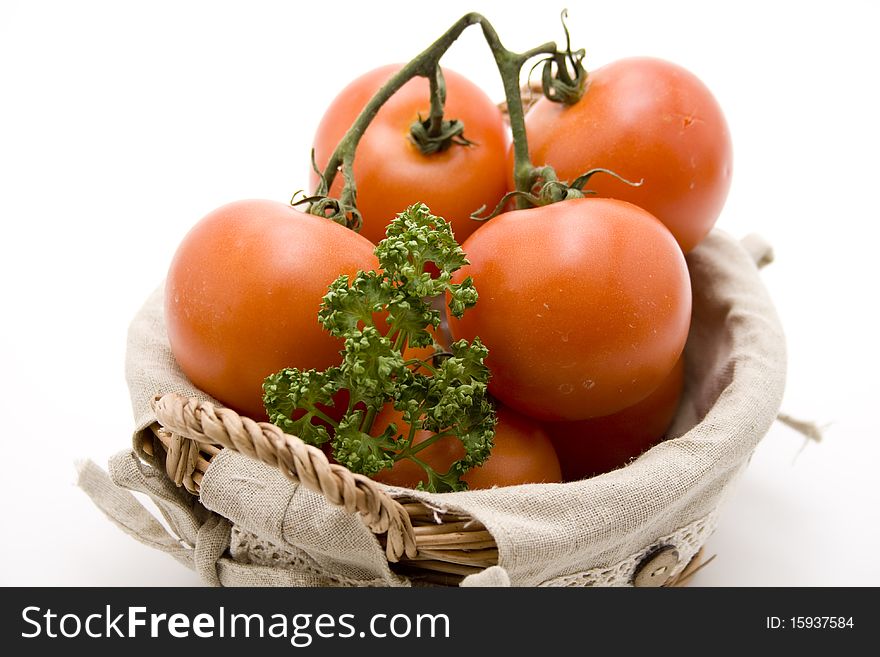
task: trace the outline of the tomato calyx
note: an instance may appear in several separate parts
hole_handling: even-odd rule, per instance
[[[324,177],[324,173],[318,169],[315,159],[315,149],[311,150],[311,161],[312,167],[319,177],[321,184],[313,195],[309,195],[303,190],[295,191],[291,198],[290,203],[291,207],[307,204],[307,213],[329,219],[359,233],[363,223],[363,217],[356,205],[356,188],[352,178],[351,185],[347,185],[338,199],[329,196],[327,191],[329,187]]]
[[[290,205],[294,207],[305,204],[309,205],[308,210],[310,214],[324,217],[342,225],[358,233],[362,225],[362,215],[354,204],[346,204],[343,200],[319,194],[308,196],[303,190],[299,190],[291,196]]]
[[[410,130],[410,139],[420,150],[425,156],[444,151],[453,145],[470,146],[475,144],[463,136],[464,123],[456,119],[444,119],[444,110],[446,99],[446,86],[441,67],[437,65],[429,79],[431,102],[430,116],[424,120],[419,115],[419,120],[412,124]]]
[[[563,10],[561,14],[561,20],[566,39],[566,48],[564,52],[558,51],[539,62],[536,66],[543,64],[541,84],[543,94],[549,101],[571,105],[577,103],[585,92],[588,74],[582,63],[586,52],[582,49],[572,52],[570,34],[565,21],[567,17],[567,10]]]
[[[637,182],[629,181],[613,171],[603,168],[595,168],[586,172],[571,182],[558,180],[554,169],[550,166],[534,167],[532,176],[533,182],[529,191],[515,190],[505,194],[491,213],[485,216],[479,216],[485,211],[485,207],[479,209],[472,214],[471,218],[478,221],[486,221],[507,211],[508,202],[512,199],[517,199],[520,210],[524,207],[540,207],[567,200],[595,195],[595,191],[585,188],[593,176],[598,173],[609,175],[630,186],[637,187],[643,185],[643,179]]]
[[[431,134],[432,121],[430,119],[424,120],[420,120],[413,123],[410,130],[410,138],[423,154],[429,155],[447,150],[451,145],[470,146],[475,144],[463,136],[464,124],[461,120],[444,120],[440,123],[440,127],[435,134]]]

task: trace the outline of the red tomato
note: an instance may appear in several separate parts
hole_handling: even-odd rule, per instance
[[[496,405],[497,421],[493,450],[484,464],[467,472],[462,478],[471,489],[481,489],[496,486],[508,486],[528,483],[561,482],[561,474],[559,461],[547,434],[538,423],[503,406]],[[418,457],[426,462],[440,474],[447,472],[452,463],[464,456],[464,449],[460,441],[452,436],[440,440],[418,453]],[[422,480],[427,484],[425,471],[418,465],[407,459],[396,462],[393,468],[381,471],[374,476],[376,480],[391,485],[413,488]],[[402,420],[401,414],[389,406],[376,417],[373,433],[384,430],[392,421],[397,425],[399,433],[405,435],[409,428]],[[432,432],[421,430],[416,433],[413,444],[419,444],[431,436]]]
[[[459,320],[449,318],[453,339],[480,337],[490,351],[486,363],[493,374],[488,386],[493,396],[517,410],[542,420],[576,420],[611,414],[645,399],[668,376],[683,350],[690,325],[691,288],[684,256],[669,231],[653,216],[632,204],[610,199],[582,198],[531,209],[508,212],[489,221],[466,241],[463,248],[471,264],[455,273],[454,283],[472,275],[480,301]]]
[[[727,124],[720,106],[705,85],[690,72],[672,63],[650,58],[631,58],[614,62],[590,73],[586,94],[571,107],[541,99],[528,112],[526,123],[531,156],[536,165],[551,164],[560,178],[570,181],[592,168],[605,167],[631,181],[644,181],[640,187],[633,187],[606,174],[595,174],[586,187],[600,196],[626,200],[648,210],[664,223],[676,237],[683,251],[687,252],[702,240],[715,223],[727,197],[732,174],[732,146]]]
[[[184,373],[194,385],[235,410],[256,419],[266,418],[262,403],[262,381],[268,375],[287,367],[324,369],[339,363],[342,343],[324,331],[316,316],[328,285],[340,275],[378,268],[370,241],[329,220],[301,212],[282,203],[263,200],[247,200],[228,204],[208,214],[186,235],[172,260],[165,287],[165,319],[172,352]]]
[[[572,481],[611,471],[623,466],[661,440],[672,421],[678,407],[683,386],[683,358],[681,358],[665,381],[645,399],[632,406],[611,415],[573,422],[547,423],[543,426],[549,434],[559,457],[564,479]]]
[[[461,120],[465,125],[463,136],[474,143],[469,146],[453,145],[443,152],[424,155],[410,138],[410,126],[421,117],[425,120],[429,115],[430,103],[429,84],[426,78],[415,78],[406,84],[380,109],[359,143],[354,163],[358,207],[363,217],[362,235],[376,243],[384,238],[388,222],[414,202],[424,202],[434,214],[450,221],[458,241],[462,242],[479,224],[468,217],[483,205],[493,209],[507,189],[507,130],[500,110],[484,92],[461,75],[444,68],[447,91],[445,118]],[[315,159],[319,168],[323,169],[338,143],[372,96],[399,69],[400,65],[390,65],[371,71],[352,82],[338,95],[325,112],[314,139]],[[331,191],[337,198],[342,189],[342,173],[335,178]],[[311,178],[312,190],[319,177],[313,172]]]

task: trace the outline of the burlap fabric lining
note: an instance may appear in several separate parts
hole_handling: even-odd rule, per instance
[[[524,486],[442,495],[389,488],[388,493],[400,500],[418,499],[430,507],[469,515],[485,525],[498,545],[499,564],[466,578],[462,585],[628,585],[637,562],[657,545],[673,545],[681,556],[679,571],[711,534],[722,498],[777,415],[786,375],[784,337],[775,312],[755,266],[771,259],[769,247],[757,238],[737,242],[717,230],[688,256],[694,295],[693,321],[686,351],[686,386],[683,400],[668,439],[623,469],[581,482]],[[151,403],[155,395],[171,392],[212,401],[186,381],[170,353],[163,325],[161,291],[155,292],[140,311],[130,329],[126,369],[136,421],[135,452],[127,451],[111,460],[111,482],[95,465],[84,466],[80,483],[106,513],[131,534],[194,567],[208,585],[409,585],[409,580],[392,572],[380,541],[359,516],[331,503],[327,498],[285,478],[278,470],[227,449],[212,458],[202,481],[199,499],[173,484],[164,471],[141,450],[142,432],[155,422]],[[171,534],[144,510],[125,489],[147,493],[158,503]]]

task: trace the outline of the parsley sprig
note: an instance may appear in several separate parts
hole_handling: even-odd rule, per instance
[[[317,318],[331,335],[344,339],[340,365],[322,371],[288,368],[267,377],[263,385],[264,401],[270,420],[284,430],[313,445],[332,444],[334,458],[352,471],[370,476],[402,459],[411,459],[426,471],[428,485],[423,487],[434,492],[458,491],[467,488],[460,476],[486,461],[493,444],[495,416],[487,391],[489,372],[484,363],[488,351],[478,338],[451,344],[450,355],[438,363],[404,359],[403,354],[408,345],[418,347],[434,343],[428,327],[438,327],[442,318],[427,299],[446,294],[451,315],[459,317],[477,302],[477,292],[470,277],[454,285],[451,275],[467,263],[466,256],[454,239],[449,222],[433,215],[424,204],[415,204],[396,217],[387,228],[386,237],[375,249],[380,271],[359,272],[353,279],[342,275],[329,286]],[[447,472],[437,472],[420,458],[418,452],[448,435],[460,439],[466,455],[452,464]],[[404,436],[393,422],[382,432],[373,431],[373,420],[386,404],[393,404],[409,427]],[[334,405],[334,396],[342,390],[348,391],[348,410],[338,422],[321,410]],[[431,437],[414,446],[414,437],[420,428],[434,433]]]

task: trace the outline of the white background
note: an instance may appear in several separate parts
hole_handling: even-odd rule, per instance
[[[75,461],[89,457],[100,463],[129,444],[132,419],[122,371],[127,324],[149,292],[160,283],[178,242],[195,221],[215,207],[238,198],[261,197],[285,201],[306,182],[311,135],[327,102],[355,75],[382,64],[409,59],[468,9],[486,13],[510,48],[523,50],[553,38],[562,41],[557,5],[519,2],[325,2],[108,2],[0,3],[0,278],[2,289],[0,336],[0,416],[2,423],[0,585],[196,585],[197,577],[169,557],[142,546],[116,529],[75,486]],[[803,448],[803,438],[779,424],[770,431],[723,512],[719,529],[707,547],[718,558],[694,579],[700,585],[879,585],[878,522],[877,336],[879,103],[876,98],[880,4],[873,2],[630,2],[568,2],[574,45],[587,47],[589,69],[627,55],[653,55],[676,61],[702,77],[725,109],[736,148],[733,186],[719,225],[737,236],[759,231],[776,246],[777,262],[764,273],[788,333],[790,365],[784,411],[828,425],[824,443]],[[491,57],[473,28],[443,61],[502,98]],[[430,7],[434,15],[410,20]]]

